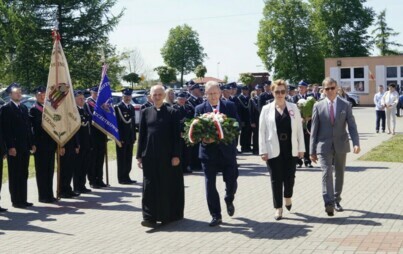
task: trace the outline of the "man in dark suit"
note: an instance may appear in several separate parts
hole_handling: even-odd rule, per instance
[[[3,170],[3,157],[6,153],[6,152],[3,135],[3,126],[1,118],[2,112],[2,108],[0,108],[0,195],[1,193],[2,182]],[[4,212],[8,210],[7,209],[0,206],[0,212]]]
[[[192,81],[189,82],[190,88],[189,86],[190,95],[187,101],[193,108],[195,108],[203,102],[200,85],[195,83]],[[197,146],[193,146],[191,149],[191,157],[190,166],[191,170],[196,171],[200,171],[201,169],[201,163],[198,157],[199,150]]]
[[[91,160],[88,175],[89,180],[91,188],[102,188],[107,186],[103,181],[103,166],[106,149],[106,145],[107,139],[106,135],[97,128],[91,124],[91,143],[92,147],[91,152]],[[98,87],[93,87],[90,89],[91,93],[91,97],[88,98],[84,108],[91,117],[92,117],[96,103],[98,95]]]
[[[75,91],[75,99],[77,106],[81,119],[81,126],[77,134],[79,142],[80,147],[79,152],[75,157],[75,165],[74,169],[73,182],[74,192],[82,194],[91,192],[91,189],[86,188],[86,177],[87,177],[90,164],[91,140],[91,117],[86,110],[84,110],[85,99],[82,91]]]
[[[305,126],[304,131],[305,148],[306,150],[303,161],[305,165],[305,167],[313,168],[312,163],[310,159],[309,152],[310,144],[309,139],[310,141],[310,132],[311,120],[308,120],[308,121]],[[294,103],[299,103],[297,102],[301,99],[306,99],[311,96],[313,97],[313,94],[309,93],[308,92],[308,82],[301,80],[298,84],[298,88],[299,92],[298,94],[294,96],[293,101],[294,99]],[[300,159],[299,158],[297,163],[299,168],[302,166],[302,160]]]
[[[27,202],[27,186],[30,149],[34,154],[36,149],[32,142],[32,136],[29,119],[28,110],[26,106],[20,103],[22,96],[20,85],[13,83],[6,90],[10,95],[11,100],[2,109],[3,135],[5,141],[7,152],[8,169],[9,177],[9,188],[13,207],[18,208],[24,208],[32,206],[32,203]]]
[[[271,81],[266,81],[263,83],[264,87],[264,91],[259,97],[258,104],[260,113],[264,105],[266,105],[269,100],[273,100],[274,98],[273,94],[271,92]]]
[[[145,94],[147,97],[147,102],[145,103],[141,106],[141,110],[140,112],[144,109],[148,107],[154,106],[153,105],[153,104],[150,93],[148,90]]]
[[[137,182],[137,181],[131,179],[129,175],[132,168],[133,148],[136,139],[135,116],[135,110],[132,104],[132,89],[127,88],[122,91],[122,100],[119,104],[115,106],[115,110],[118,126],[120,140],[121,146],[116,145],[117,160],[117,166],[118,180],[120,184],[133,184]]]
[[[263,88],[261,85],[257,84],[255,87],[256,95],[255,97],[251,98],[249,104],[249,108],[250,124],[253,136],[253,148],[252,150],[253,154],[258,155],[259,153],[258,134],[259,136],[259,123],[260,111],[258,105],[258,100]]]
[[[225,200],[229,216],[233,216],[235,209],[233,202],[237,187],[237,182],[238,174],[236,156],[237,152],[236,147],[236,140],[231,144],[226,145],[211,143],[211,140],[204,139],[200,145],[199,158],[201,159],[206,181],[206,188],[208,208],[212,217],[212,220],[209,225],[212,226],[216,226],[222,223],[221,209],[219,195],[216,188],[216,176],[218,172],[222,171],[224,180],[226,185],[226,191]],[[208,112],[212,112],[215,110],[239,121],[235,106],[232,102],[220,100],[221,95],[221,91],[217,82],[209,81],[206,85],[206,92],[207,100],[195,108],[195,116],[198,116]]]
[[[173,108],[177,110],[179,115],[181,134],[181,158],[180,156],[181,165],[183,173],[192,173],[192,170],[190,169],[191,151],[192,148],[187,146],[183,137],[185,130],[185,122],[188,120],[193,118],[195,109],[190,105],[187,102],[187,96],[185,92],[182,92],[177,95],[177,100],[176,104],[173,105]]]
[[[53,190],[53,181],[55,162],[55,154],[57,147],[56,143],[42,127],[42,122],[43,106],[45,98],[46,87],[40,86],[35,89],[36,102],[29,111],[33,135],[33,142],[37,149],[34,155],[36,177],[38,190],[39,202],[44,203],[52,203],[56,201]]]
[[[237,97],[238,101],[238,114],[240,118],[241,124],[241,130],[240,139],[241,151],[244,152],[251,152],[251,136],[252,132],[250,124],[249,101],[250,99],[249,94],[249,90],[248,86],[243,86],[241,89],[242,93]]]

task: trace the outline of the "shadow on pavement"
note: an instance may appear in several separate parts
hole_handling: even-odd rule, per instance
[[[372,220],[367,219],[367,217],[363,216],[358,216],[338,217],[337,215],[342,216],[342,213],[336,213],[335,217],[317,217],[300,213],[293,213],[297,216],[302,217],[301,219],[288,218],[287,220],[292,220],[304,222],[309,223],[328,224],[341,225],[352,225],[373,226],[380,226],[383,224],[382,223]]]
[[[368,170],[375,170],[379,169],[382,170],[391,169],[388,167],[381,167],[377,166],[379,167],[362,166],[347,166],[346,169],[346,171],[351,172],[360,172]]]
[[[0,226],[0,230],[5,231],[26,231],[42,233],[46,233],[61,234],[71,236],[70,234],[59,232],[43,227],[36,226],[31,224],[31,222],[38,221],[45,222],[49,222],[56,221],[56,218],[50,218],[50,216],[55,216],[63,214],[71,214],[75,215],[80,214],[85,214],[82,212],[78,212],[78,208],[68,207],[32,207],[23,211],[29,211],[28,213],[8,212],[0,214],[0,219],[1,217],[8,218],[5,220],[1,220]]]
[[[67,206],[76,208],[81,209],[97,209],[109,211],[127,211],[131,212],[142,211],[138,208],[130,205],[132,202],[128,200],[122,200],[125,198],[137,198],[142,196],[139,194],[132,194],[134,193],[138,193],[142,191],[142,188],[137,185],[132,185],[129,187],[112,187],[104,188],[102,192],[98,192],[93,190],[89,195],[83,194],[76,198],[72,199],[61,199],[58,203],[59,206]]]
[[[241,217],[238,217],[231,220],[231,222],[237,220],[242,222],[240,223],[229,223],[224,221],[222,225],[215,227],[209,227],[207,221],[200,221],[189,219],[185,219],[175,222],[147,231],[147,233],[168,232],[199,232],[220,233],[231,232],[231,233],[243,235],[252,239],[271,239],[280,240],[306,236],[311,230],[312,226],[306,225],[295,225],[278,222],[260,222]]]

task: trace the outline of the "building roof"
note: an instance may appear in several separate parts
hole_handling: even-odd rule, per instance
[[[211,77],[205,77],[203,78],[197,78],[192,80],[196,83],[203,84],[204,84],[210,81],[214,81],[220,83],[224,83],[224,81],[217,78]]]

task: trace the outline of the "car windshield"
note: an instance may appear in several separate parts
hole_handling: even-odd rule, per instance
[[[139,96],[137,97],[133,97],[132,99],[135,104],[141,104],[141,105],[147,102],[147,100],[146,96]]]

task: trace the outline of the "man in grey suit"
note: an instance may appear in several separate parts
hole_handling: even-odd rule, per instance
[[[322,189],[325,206],[325,210],[328,216],[334,216],[334,210],[340,212],[344,210],[340,204],[343,185],[344,175],[346,160],[346,154],[350,151],[350,147],[346,125],[348,126],[348,130],[353,143],[354,148],[353,153],[360,153],[358,132],[354,117],[352,113],[352,108],[349,102],[337,96],[337,83],[334,79],[327,77],[322,84],[326,97],[325,99],[318,102],[314,105],[312,119],[310,146],[310,158],[315,163],[319,160],[322,170]],[[333,164],[335,171],[335,183],[333,186]]]

